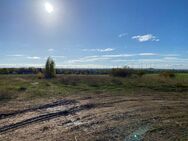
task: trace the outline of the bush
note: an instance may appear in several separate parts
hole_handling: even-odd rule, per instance
[[[36,75],[38,79],[43,79],[44,78],[44,74],[42,72],[38,72]]]
[[[112,68],[111,74],[112,76],[119,77],[128,77],[132,76],[133,72],[133,70],[129,68],[114,68],[113,70]]]
[[[171,72],[163,72],[159,74],[161,76],[159,77],[170,78],[175,78],[176,77],[175,73]]]
[[[138,77],[141,77],[139,78],[143,77],[144,74],[145,76],[145,72],[143,71],[138,71],[137,73]]]
[[[9,74],[9,70],[7,68],[4,68],[0,69],[0,74]]]
[[[26,91],[27,89],[27,87],[22,86],[18,88],[18,91]]]
[[[119,85],[123,85],[123,82],[118,79],[112,79],[111,82],[112,84]]]

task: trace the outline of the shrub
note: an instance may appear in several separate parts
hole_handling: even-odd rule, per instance
[[[145,72],[143,71],[138,71],[137,73],[138,77],[141,77],[139,78],[143,77],[144,74],[145,76]]]
[[[26,91],[28,89],[26,87],[22,86],[17,89],[20,91]]]
[[[133,74],[133,70],[129,68],[114,68],[113,70],[112,68],[111,74],[112,76],[119,77],[129,77]]]
[[[169,76],[171,78],[175,78],[176,77],[175,73],[170,73]]]
[[[9,70],[7,68],[4,68],[0,69],[0,74],[9,74]]]
[[[176,77],[175,73],[171,72],[163,72],[159,74],[161,76],[159,77],[170,78],[175,78]]]
[[[111,82],[112,84],[119,85],[123,85],[123,82],[118,79],[112,79]]]
[[[42,72],[38,72],[36,75],[38,79],[43,79],[44,78],[44,74]]]

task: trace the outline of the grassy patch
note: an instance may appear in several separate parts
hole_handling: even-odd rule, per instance
[[[177,78],[169,79],[162,78],[156,74],[142,76],[142,78],[119,78],[106,75],[60,75],[55,79],[48,80],[44,79],[39,79],[35,76],[29,75],[6,75],[0,76],[0,83],[1,97],[1,101],[9,100],[13,98],[19,97],[21,99],[30,99],[43,98],[56,97],[74,94],[85,93],[99,93],[103,92],[112,93],[116,93],[121,91],[127,93],[132,90],[136,91],[141,89],[145,91],[150,90],[154,91],[167,92],[188,92],[188,74],[177,74]]]

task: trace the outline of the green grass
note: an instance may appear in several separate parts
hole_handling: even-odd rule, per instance
[[[131,91],[138,91],[142,89],[144,91],[148,91],[171,92],[188,92],[188,74],[176,74],[176,78],[171,79],[169,78],[163,78],[156,74],[148,74],[140,78],[123,78],[113,77],[106,75],[60,75],[56,78],[51,80],[42,79],[38,79],[33,75],[0,75],[0,102],[6,102],[18,98],[22,100],[28,100],[40,98],[44,98],[64,96],[83,93],[87,94],[94,93],[96,94],[104,92],[109,93],[113,93],[117,94],[121,92],[127,94]]]

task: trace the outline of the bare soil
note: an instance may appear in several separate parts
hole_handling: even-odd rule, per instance
[[[147,92],[128,96],[119,94],[119,95],[108,94],[100,93],[102,94],[77,95],[66,97],[62,97],[62,99],[52,99],[48,101],[41,101],[33,105],[25,101],[25,103],[21,102],[13,103],[12,108],[6,107],[7,106],[1,108],[0,119],[0,140],[5,141],[33,141],[37,140],[46,141],[97,141],[112,141],[116,140],[125,141],[139,141],[143,140],[148,141],[171,141],[180,140],[184,141],[188,140],[188,97],[187,93],[181,93],[177,94],[172,92],[170,93],[165,93],[161,92],[151,93]]]

